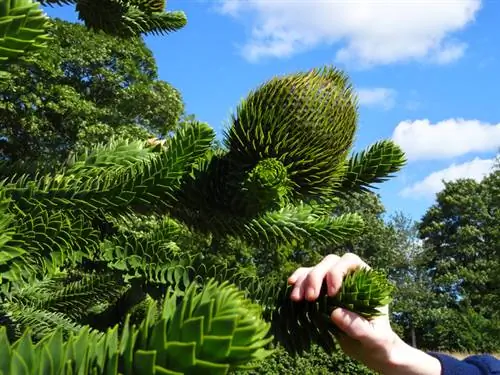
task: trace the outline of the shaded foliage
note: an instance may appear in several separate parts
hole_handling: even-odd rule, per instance
[[[177,123],[183,111],[183,105],[179,92],[166,82],[159,80],[155,61],[151,52],[140,38],[131,38],[124,40],[101,33],[89,33],[83,26],[56,20],[49,32],[52,38],[51,47],[21,63],[9,65],[7,71],[11,74],[8,78],[0,81],[0,155],[8,160],[30,162],[37,160],[63,161],[70,152],[77,152],[97,143],[105,142],[113,137],[122,137],[136,139],[165,135],[177,127]]]

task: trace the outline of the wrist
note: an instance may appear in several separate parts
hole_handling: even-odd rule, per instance
[[[396,375],[400,374],[413,375],[441,375],[441,365],[438,359],[405,343],[405,342],[398,337],[392,346],[388,351],[386,364],[385,362],[378,371],[384,375]]]

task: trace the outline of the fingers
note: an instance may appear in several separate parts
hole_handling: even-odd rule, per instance
[[[335,295],[339,290],[342,284],[344,276],[351,271],[360,268],[371,268],[362,260],[356,255],[351,253],[347,253],[335,263],[331,269],[329,269],[326,275],[328,288],[328,294],[331,296]]]
[[[339,256],[332,254],[328,254],[323,260],[310,270],[304,282],[306,285],[302,288],[305,292],[304,297],[312,302],[318,298],[322,285],[323,281],[329,270],[333,268],[337,262],[341,259]]]
[[[296,270],[288,279],[288,283],[295,286],[290,296],[294,301],[299,301],[305,298],[312,301],[318,298],[324,280],[326,279],[328,290],[328,294],[332,296],[336,294],[340,288],[344,277],[348,272],[357,268],[362,267],[370,267],[355,254],[348,253],[341,257],[333,254],[327,255],[323,260],[314,267],[305,268],[303,267]]]
[[[308,274],[309,268],[305,269],[302,269],[301,272],[296,275],[295,276],[295,280],[294,287],[290,296],[291,299],[295,301],[299,301],[303,299],[304,293],[304,281]]]
[[[334,323],[346,334],[353,339],[361,342],[365,342],[370,339],[370,335],[374,329],[370,324],[370,322],[358,315],[348,310],[340,308],[336,308],[332,313],[331,317]]]
[[[290,296],[294,301],[299,301],[305,298],[312,301],[318,298],[324,278],[329,269],[341,258],[336,255],[330,254],[314,267],[304,268],[299,268],[292,274],[288,280],[289,283],[295,285]]]
[[[302,268],[298,268],[288,279],[288,283],[291,285],[295,284],[300,276],[301,276],[309,271],[311,267],[300,267]]]

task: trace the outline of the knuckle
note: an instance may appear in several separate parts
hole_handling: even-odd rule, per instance
[[[338,255],[334,254],[329,254],[324,257],[324,261],[337,261],[341,258]]]
[[[357,262],[357,263],[361,262],[361,258],[357,255],[349,252],[344,255],[343,258],[348,260],[350,261]]]

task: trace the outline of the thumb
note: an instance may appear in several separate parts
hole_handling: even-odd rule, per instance
[[[341,308],[337,308],[332,312],[331,317],[332,321],[346,334],[350,337],[358,341],[363,342],[369,341],[372,337],[373,333],[373,328],[369,322],[369,321],[362,317],[357,314],[345,309]]]

